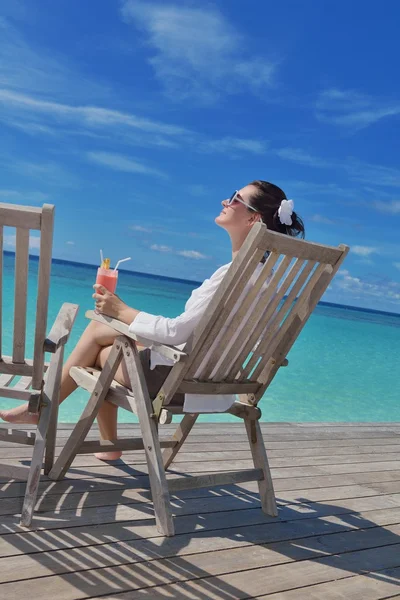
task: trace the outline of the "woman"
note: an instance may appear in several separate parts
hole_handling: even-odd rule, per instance
[[[253,225],[260,221],[264,222],[268,229],[292,236],[304,236],[304,226],[302,220],[293,210],[293,202],[287,200],[283,191],[273,184],[258,180],[252,182],[233,194],[230,199],[222,202],[223,209],[215,220],[216,224],[225,229],[230,236],[232,248],[232,260],[235,258]],[[185,307],[184,313],[174,319],[149,314],[127,306],[120,298],[99,285],[95,285],[94,297],[97,311],[108,315],[129,324],[131,332],[162,343],[177,345],[186,342],[203,314],[229,267],[230,263],[220,268],[196,290],[192,294]],[[60,403],[77,388],[69,373],[71,366],[94,367],[103,367],[108,357],[115,338],[119,334],[107,326],[92,321],[87,327],[65,364],[63,369],[60,393]],[[149,389],[150,397],[154,398],[171,367],[167,366],[161,356],[141,348],[140,355]],[[101,407],[97,417],[101,438],[108,440],[117,439],[117,407],[106,401]],[[28,413],[28,404],[13,409],[0,411],[0,417],[5,421],[12,423],[37,423],[37,415]],[[128,386],[128,377],[122,364],[117,371],[115,379],[123,385]],[[105,452],[94,455],[100,460],[113,460],[121,457],[121,452]]]

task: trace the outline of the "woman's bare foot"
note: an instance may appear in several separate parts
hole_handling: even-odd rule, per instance
[[[28,413],[28,405],[27,403],[8,410],[0,410],[0,418],[4,421],[15,424],[37,424],[38,420],[38,414]]]
[[[94,455],[97,459],[101,460],[106,461],[118,460],[122,455],[122,451],[112,451],[108,452],[103,452],[95,453]]]

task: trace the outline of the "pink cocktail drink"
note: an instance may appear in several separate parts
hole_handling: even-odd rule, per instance
[[[96,284],[99,284],[103,286],[112,293],[115,293],[116,288],[118,279],[118,271],[103,268],[99,266],[97,273]]]

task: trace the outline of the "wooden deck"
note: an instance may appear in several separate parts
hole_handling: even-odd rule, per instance
[[[400,597],[400,424],[266,424],[262,426],[268,450],[280,510],[278,519],[268,518],[260,511],[256,483],[182,492],[173,497],[177,536],[163,539],[156,531],[150,500],[143,452],[126,453],[123,460],[110,465],[101,463],[90,455],[78,457],[65,480],[56,484],[45,480],[40,485],[38,507],[32,531],[22,530],[18,524],[25,484],[7,479],[7,464],[18,464],[25,469],[32,448],[0,442],[0,577],[0,598],[6,600],[73,600],[86,598],[208,600],[263,598],[270,600],[352,599],[367,600]],[[169,475],[209,472],[252,467],[243,426],[239,424],[199,424],[189,438]],[[69,434],[68,425],[60,425],[58,444]],[[121,436],[132,432],[137,426],[121,426]],[[164,426],[162,432],[172,432],[171,426]]]

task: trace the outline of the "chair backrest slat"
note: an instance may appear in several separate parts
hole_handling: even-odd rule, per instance
[[[222,378],[225,380],[234,380],[241,367],[243,360],[243,356],[247,356],[251,352],[258,342],[263,332],[267,326],[275,309],[288,289],[294,278],[304,262],[303,260],[297,260],[293,265],[278,289],[277,285],[283,276],[291,262],[291,257],[284,257],[272,277],[267,287],[257,299],[256,305],[251,311],[245,324],[237,335],[231,348],[221,363],[218,369],[213,376],[213,379],[217,381]],[[239,330],[239,324],[235,329]]]
[[[282,329],[283,333],[275,346],[272,357],[264,367],[258,377],[258,381],[262,383],[255,395],[256,402],[261,398],[264,392],[272,380],[281,363],[281,359],[288,353],[318,302],[321,296],[328,286],[343,260],[341,260],[333,267],[330,265],[326,265],[322,273],[310,291],[305,297],[301,306],[300,305],[289,325]],[[349,248],[343,245],[343,259],[348,252]]]
[[[243,369],[238,379],[241,381],[247,378],[264,350],[268,345],[275,334],[283,318],[283,316],[288,310],[299,293],[316,264],[315,261],[308,261],[298,277],[288,295],[285,299],[282,305],[275,314],[269,315],[270,319],[268,329],[265,333],[264,337],[260,341],[259,345]],[[278,305],[274,306],[274,312]]]
[[[38,390],[42,387],[44,369],[44,343],[46,334],[53,232],[54,206],[45,205],[41,208],[0,203],[0,352],[2,348],[1,341],[1,331],[2,317],[5,312],[1,290],[4,275],[3,268],[5,264],[2,245],[4,226],[15,228],[15,249],[14,276],[15,285],[13,339],[12,354],[11,358],[6,358],[4,350],[0,355],[4,358],[0,363],[0,372],[6,373],[10,371],[16,375],[32,375],[32,388]],[[27,322],[28,288],[29,264],[29,252],[30,230],[40,230],[40,240],[39,261],[35,327],[35,337],[33,362],[26,358],[26,342],[28,329]]]
[[[36,321],[34,351],[34,359],[32,381],[32,389],[40,389],[42,384],[45,358],[44,343],[46,335],[49,294],[51,267],[53,237],[54,217],[54,207],[50,205],[44,205],[42,210],[41,225],[40,256],[38,278],[38,288],[36,312]]]
[[[266,297],[260,298],[259,309],[254,316],[254,321],[256,324],[246,342],[246,331],[242,331],[240,340],[236,340],[239,348],[238,356],[235,360],[227,374],[226,379],[231,380],[239,378],[241,369],[243,368],[243,363],[242,354],[247,357],[258,343],[263,333],[270,323],[272,317],[287,291],[305,262],[303,259],[297,259],[279,288],[270,300]],[[272,291],[276,289],[280,274],[277,271],[270,283]],[[262,319],[260,316],[260,311],[265,311]],[[239,351],[244,343],[244,347],[242,352]]]
[[[16,233],[15,273],[15,288],[14,311],[14,321],[13,350],[12,357],[14,363],[23,363],[25,359],[26,324],[27,302],[28,267],[29,257],[29,229],[17,228]]]
[[[195,374],[195,379],[204,380],[209,378],[219,380],[224,376],[223,365],[228,360],[232,361],[236,355],[237,344],[235,343],[236,339],[245,328],[248,334],[251,313],[257,312],[257,303],[262,293],[262,289],[266,288],[269,294],[272,290],[268,284],[275,265],[279,258],[279,254],[271,252],[267,260],[263,266],[261,262],[255,272],[255,276],[258,270],[258,278],[253,282],[254,277],[250,278],[246,287],[236,305],[231,309],[230,314],[223,327],[218,332],[217,328],[210,332],[210,336],[213,342],[209,352],[199,369]]]
[[[252,358],[258,363],[250,377],[246,365],[247,378],[253,381],[258,380],[260,375],[264,368],[266,363],[273,355],[275,349],[281,339],[289,328],[299,311],[304,310],[307,299],[314,287],[318,282],[326,267],[326,264],[319,264],[316,268],[307,282],[296,302],[290,305],[286,304],[285,308],[280,316],[271,327]]]

